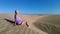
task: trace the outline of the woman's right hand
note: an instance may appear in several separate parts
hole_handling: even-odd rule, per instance
[[[15,21],[14,26],[16,26],[16,22]]]

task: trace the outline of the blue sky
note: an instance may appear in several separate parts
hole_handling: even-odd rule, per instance
[[[5,14],[3,13],[10,14],[14,14],[14,11],[17,9],[18,10],[20,14],[60,14],[60,0],[0,0],[0,13]]]

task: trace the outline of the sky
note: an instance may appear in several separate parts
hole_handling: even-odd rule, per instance
[[[0,0],[0,14],[14,14],[15,10],[17,9],[19,12],[19,14],[60,14],[60,0]]]

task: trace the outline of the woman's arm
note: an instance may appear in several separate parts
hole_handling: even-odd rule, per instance
[[[14,14],[14,22],[15,20],[14,27],[16,24],[16,16]]]
[[[16,21],[15,20],[14,27],[16,25]]]

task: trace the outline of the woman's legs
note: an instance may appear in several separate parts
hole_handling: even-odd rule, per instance
[[[29,27],[28,23],[26,22],[28,21],[23,21],[22,24],[24,26]]]

